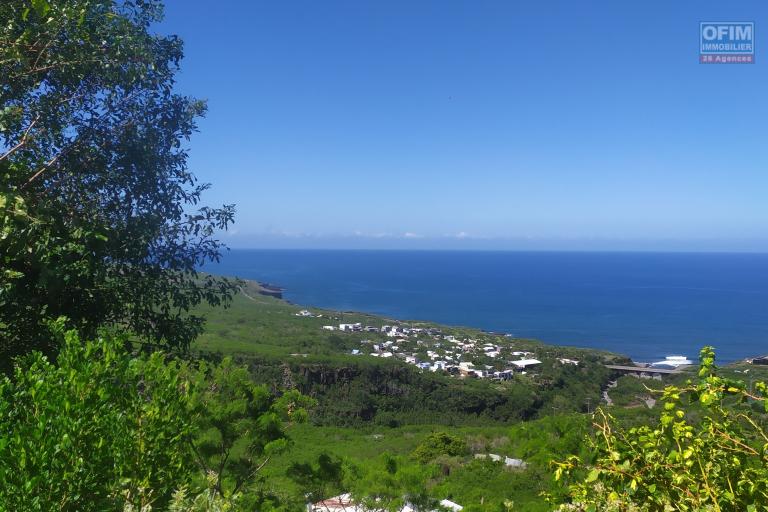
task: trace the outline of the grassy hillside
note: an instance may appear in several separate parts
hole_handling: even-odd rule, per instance
[[[479,510],[503,510],[503,503],[507,500],[515,501],[515,510],[543,511],[548,509],[541,492],[558,492],[549,467],[549,460],[580,452],[587,427],[587,418],[583,415],[562,415],[505,427],[473,427],[455,428],[435,426],[411,426],[399,428],[372,427],[359,429],[327,427],[300,426],[293,431],[294,447],[290,452],[272,461],[264,475],[271,491],[291,495],[301,490],[288,475],[292,465],[315,462],[321,454],[331,454],[353,463],[374,460],[384,452],[409,457],[431,432],[447,432],[464,440],[469,451],[463,456],[443,458],[437,461],[443,470],[429,484],[434,495],[451,499],[467,507]],[[528,466],[523,470],[507,468],[501,463],[477,459],[474,455],[492,453],[525,460]],[[328,492],[340,492],[344,489],[333,489]]]
[[[256,283],[249,283],[230,308],[202,310],[208,319],[207,330],[193,348],[201,351],[233,355],[250,366],[257,379],[277,387],[294,387],[320,400],[313,418],[314,423],[332,426],[360,426],[370,423],[389,426],[430,423],[457,425],[508,423],[557,413],[585,412],[600,400],[600,393],[612,377],[602,364],[622,359],[604,352],[547,345],[534,340],[515,339],[483,332],[476,329],[447,327],[427,322],[406,322],[407,327],[440,330],[430,335],[425,333],[402,335],[396,342],[403,347],[397,357],[371,357],[372,347],[397,340],[378,331],[382,325],[400,323],[395,320],[357,313],[342,313],[310,308],[311,316],[296,316],[303,308],[259,293]],[[504,381],[487,378],[460,378],[445,371],[424,370],[402,360],[407,354],[429,361],[429,354],[438,359],[453,357],[456,362],[471,362],[490,373],[508,366],[508,360],[535,356],[542,364],[510,376]],[[323,325],[337,325],[342,321],[378,328],[376,332],[344,332],[323,330]],[[461,340],[472,340],[476,347],[456,351],[446,338],[457,344]],[[487,356],[482,344],[495,346],[494,357]],[[354,350],[362,351],[360,355],[351,355]],[[562,361],[579,361],[574,365]]]
[[[208,320],[206,332],[193,347],[209,357],[231,355],[248,366],[256,379],[277,389],[293,387],[317,399],[319,405],[312,411],[309,423],[293,428],[293,450],[273,459],[263,471],[265,492],[279,495],[301,509],[304,489],[289,476],[294,465],[312,465],[323,453],[350,465],[370,463],[385,452],[409,457],[431,432],[444,431],[462,439],[469,449],[463,456],[433,460],[442,470],[429,484],[435,496],[445,497],[465,505],[465,510],[504,510],[504,501],[513,500],[516,510],[548,510],[541,492],[557,492],[549,467],[550,460],[585,451],[589,421],[588,412],[603,403],[604,389],[615,404],[608,409],[622,422],[632,424],[646,422],[656,407],[646,386],[656,389],[661,383],[629,377],[619,378],[604,367],[604,363],[625,363],[627,358],[599,351],[548,345],[535,340],[515,339],[466,328],[447,327],[427,322],[402,322],[406,326],[439,329],[439,336],[418,335],[397,342],[423,359],[428,349],[441,351],[440,357],[446,357],[446,337],[494,345],[503,358],[484,357],[482,352],[462,353],[458,359],[472,360],[480,366],[500,367],[511,354],[524,353],[542,363],[505,381],[482,378],[460,378],[447,372],[423,370],[396,357],[386,358],[368,356],[372,346],[388,339],[382,332],[344,332],[323,330],[323,326],[357,322],[377,328],[401,322],[372,315],[306,308],[260,294],[256,283],[248,283],[229,309],[202,309]],[[526,469],[508,469],[502,464],[474,458],[486,452],[525,460]],[[302,309],[308,309],[313,316],[296,316]],[[329,487],[327,494],[346,491]],[[562,362],[565,358],[578,361],[576,365]],[[360,350],[362,355],[352,355],[352,350]]]

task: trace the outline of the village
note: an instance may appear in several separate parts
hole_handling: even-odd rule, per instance
[[[502,381],[512,379],[516,374],[525,375],[535,370],[542,362],[535,353],[525,350],[516,350],[512,341],[503,344],[445,333],[440,329],[432,327],[411,327],[399,324],[385,325],[379,327],[355,322],[321,326],[323,330],[347,334],[362,333],[366,336],[359,341],[359,347],[350,350],[351,355],[399,359],[424,371],[440,372],[459,378],[468,378],[491,379]],[[578,359],[558,358],[559,362],[564,365],[579,365]],[[315,316],[306,309],[295,314],[299,316]]]

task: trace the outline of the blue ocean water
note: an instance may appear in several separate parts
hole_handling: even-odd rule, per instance
[[[768,353],[768,254],[520,252],[261,250],[231,250],[218,265],[207,265],[206,271],[272,283],[285,288],[285,298],[298,304],[340,310],[362,311],[400,319],[418,319],[504,332],[547,342],[605,349],[625,354],[637,361],[655,361],[675,353],[695,358],[701,345],[715,345],[720,362]]]

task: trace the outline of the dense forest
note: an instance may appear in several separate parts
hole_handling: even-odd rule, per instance
[[[199,272],[200,265],[220,258],[225,247],[216,236],[234,221],[234,205],[201,206],[206,188],[187,167],[187,145],[207,105],[176,90],[184,46],[178,37],[155,32],[164,12],[160,0],[13,0],[0,3],[0,399],[0,511],[296,511],[344,492],[358,510],[443,510],[450,503],[474,510],[768,510],[768,434],[764,431],[767,389],[757,368],[745,385],[743,368],[718,369],[712,349],[702,350],[700,367],[664,382],[621,377],[604,364],[628,361],[621,356],[421,322],[435,347],[448,341],[490,346],[466,356],[453,354],[464,375],[436,365],[429,369],[360,349],[379,342],[382,324],[398,322],[355,313],[320,311],[312,318],[302,317],[298,307],[257,293],[253,284]],[[329,333],[321,327],[327,317],[369,323],[374,333]],[[493,352],[536,355],[532,365],[505,372]],[[431,357],[425,347],[410,357]]]

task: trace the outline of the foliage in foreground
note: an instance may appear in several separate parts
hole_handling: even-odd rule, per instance
[[[136,358],[125,349],[125,340],[109,337],[93,342],[82,342],[74,332],[67,332],[56,365],[39,353],[31,354],[17,366],[13,378],[5,377],[0,382],[0,511],[37,511],[168,510],[239,510],[253,506],[260,493],[253,486],[255,474],[271,455],[287,448],[288,441],[286,428],[290,422],[304,419],[307,400],[294,392],[275,397],[246,378],[247,372],[225,360],[220,368],[170,360],[161,351]],[[210,436],[217,436],[217,450],[209,449]],[[226,427],[220,427],[218,421],[226,421]]]
[[[570,476],[574,481],[585,475],[583,481],[577,481],[570,486],[571,503],[560,506],[562,510],[595,511],[611,510],[618,511],[761,511],[768,510],[768,439],[764,427],[764,415],[757,410],[768,411],[768,390],[765,383],[756,383],[754,394],[743,382],[724,378],[718,375],[713,348],[707,346],[702,350],[698,382],[688,381],[683,387],[667,386],[662,393],[663,411],[655,425],[632,428],[626,431],[618,427],[611,416],[598,410],[592,459],[589,464],[582,464],[576,456],[556,464],[556,477]],[[693,422],[689,417],[692,411],[697,412],[698,420]]]

